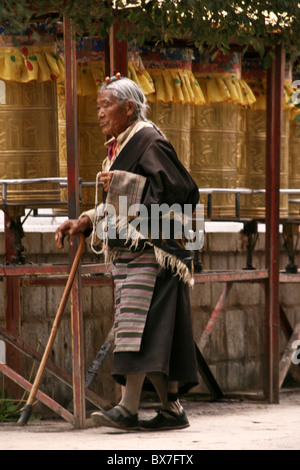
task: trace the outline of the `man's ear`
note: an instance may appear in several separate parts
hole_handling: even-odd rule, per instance
[[[127,112],[128,116],[132,116],[133,115],[135,111],[134,104],[132,100],[128,100],[127,103]]]

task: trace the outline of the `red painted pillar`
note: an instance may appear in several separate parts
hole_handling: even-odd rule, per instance
[[[279,363],[280,359],[279,350],[279,331],[280,327],[279,316],[279,235],[280,177],[281,131],[283,105],[284,83],[285,55],[282,45],[277,45],[275,51],[275,57],[270,68],[267,73],[267,129],[266,152],[266,260],[266,266],[269,270],[269,278],[266,293],[265,328],[265,382],[265,393],[270,403],[279,403]]]
[[[126,40],[119,40],[116,33],[120,30],[120,25],[116,24],[111,27],[110,31],[109,42],[109,54],[110,72],[110,76],[116,75],[114,74],[118,72],[123,76],[128,76],[128,48]]]
[[[72,25],[70,20],[65,18],[64,23],[65,65],[66,107],[67,158],[68,172],[68,208],[69,218],[73,219],[79,216],[79,178],[78,145],[77,99],[76,62],[76,45],[73,35]],[[73,372],[73,394],[74,416],[74,424],[76,428],[83,428],[85,420],[85,398],[84,375],[84,355],[83,326],[81,276],[81,269],[80,264],[77,273],[75,277],[71,293],[71,317]],[[74,243],[70,248],[70,261],[73,262],[78,246],[78,240],[75,238]]]

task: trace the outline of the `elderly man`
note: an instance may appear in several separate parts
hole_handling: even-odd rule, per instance
[[[154,430],[183,428],[190,425],[179,400],[179,393],[189,391],[198,381],[189,298],[189,285],[192,281],[192,257],[182,238],[175,238],[174,231],[167,237],[162,233],[157,237],[152,237],[150,231],[134,239],[122,237],[117,206],[116,211],[117,236],[102,240],[102,251],[112,263],[112,273],[115,284],[115,295],[114,348],[112,366],[112,374],[116,381],[125,386],[121,401],[112,410],[93,412],[92,417],[96,425],[114,427],[127,430]],[[100,89],[97,99],[98,120],[104,134],[111,137],[108,143],[108,155],[99,178],[103,185],[104,205],[118,206],[116,198],[120,195],[127,196],[129,201],[142,204],[150,215],[153,205],[165,204],[169,207],[175,204],[182,208],[188,203],[194,209],[198,201],[198,188],[178,158],[173,148],[156,125],[147,119],[147,103],[144,94],[136,84],[127,78],[118,76],[108,79]],[[78,220],[68,220],[57,229],[56,239],[59,246],[65,231],[71,236],[81,231],[90,236],[97,213],[92,210],[81,214]],[[137,418],[142,389],[149,386],[154,387],[161,402],[161,408],[154,418],[142,421]],[[95,223],[93,237],[100,233]],[[130,223],[127,219],[127,228]]]

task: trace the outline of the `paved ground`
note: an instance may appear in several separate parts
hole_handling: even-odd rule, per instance
[[[147,450],[153,453],[159,450],[161,455],[166,450],[180,451],[189,450],[190,456],[200,450],[300,450],[300,389],[280,392],[280,404],[269,404],[254,402],[237,401],[211,402],[182,402],[190,420],[190,427],[182,430],[158,432],[133,432],[127,433],[107,428],[99,428],[93,427],[82,430],[77,430],[63,420],[46,420],[29,422],[25,427],[19,427],[13,423],[0,423],[0,450],[63,450],[136,451]],[[147,407],[142,410],[143,417],[149,417],[155,414],[153,410]],[[111,455],[106,453],[106,459]],[[119,455],[111,452],[112,456]]]

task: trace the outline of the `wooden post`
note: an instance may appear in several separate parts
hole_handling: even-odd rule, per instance
[[[277,45],[275,51],[275,57],[270,68],[267,73],[267,128],[266,151],[266,266],[269,270],[269,278],[266,291],[265,330],[266,337],[265,338],[265,393],[267,398],[270,403],[279,403],[279,334],[280,330],[279,313],[279,207],[281,134],[283,104],[284,84],[285,57],[282,45]]]
[[[110,70],[110,76],[115,75],[118,71],[123,76],[128,76],[128,48],[126,39],[120,41],[117,37],[117,33],[120,28],[120,25],[116,24],[111,27],[110,31],[109,44],[109,50],[110,58],[109,56]]]
[[[79,176],[78,149],[77,96],[76,65],[76,45],[73,36],[73,31],[70,19],[64,18],[65,67],[66,105],[66,117],[68,180],[68,206],[69,218],[73,219],[79,217]],[[72,339],[73,361],[73,393],[74,415],[74,424],[76,428],[83,428],[85,421],[85,400],[84,377],[84,358],[83,335],[83,326],[81,292],[81,266],[79,265],[72,289],[71,294],[71,317]],[[70,248],[70,252],[71,262],[73,262],[77,249],[77,245],[78,241],[74,239],[74,244]]]

